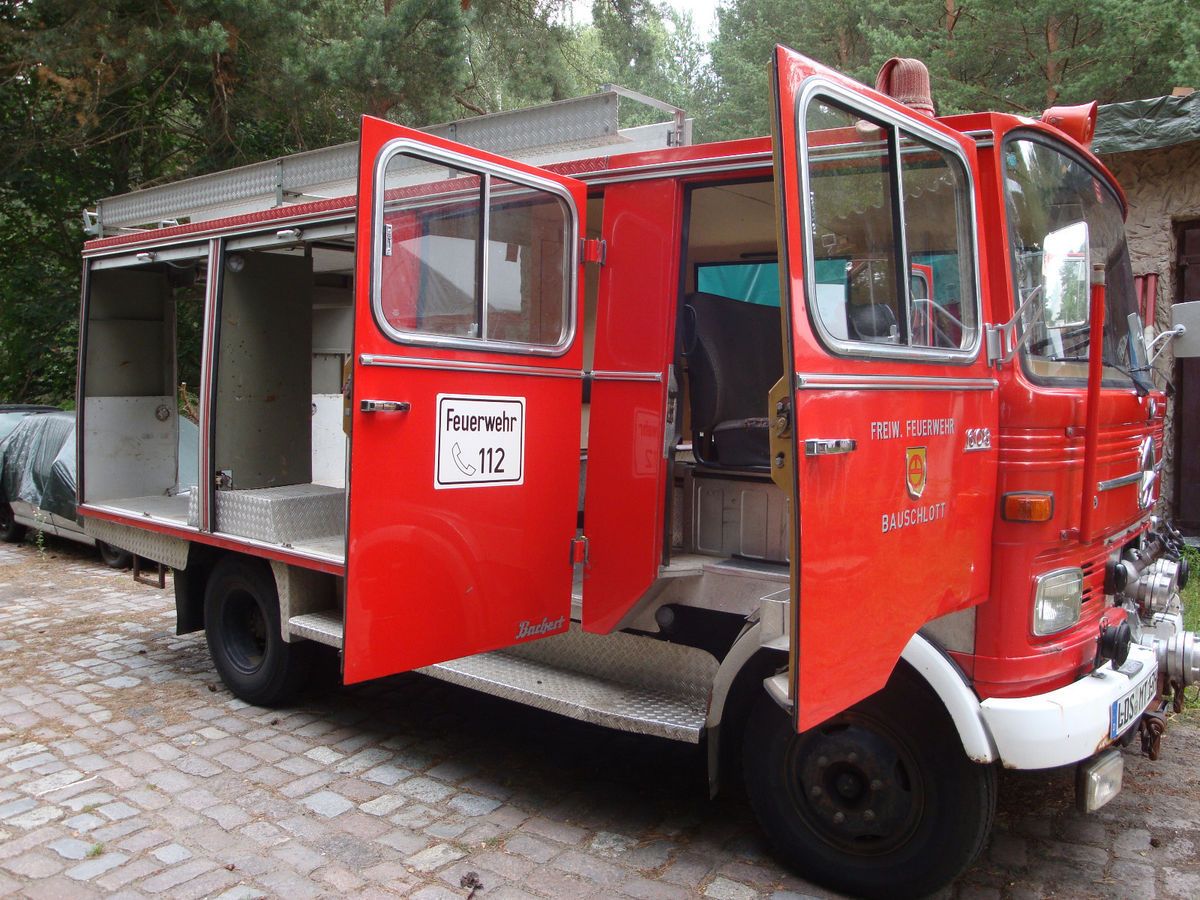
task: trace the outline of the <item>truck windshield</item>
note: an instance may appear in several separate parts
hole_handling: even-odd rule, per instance
[[[1020,137],[1006,141],[1004,159],[1006,200],[1014,275],[1016,308],[1030,300],[1023,317],[1027,336],[1022,354],[1026,373],[1038,382],[1086,379],[1090,345],[1086,273],[1079,271],[1069,284],[1044,284],[1044,257],[1047,236],[1086,222],[1090,262],[1105,265],[1106,312],[1102,351],[1105,384],[1130,384],[1130,314],[1136,311],[1133,280],[1120,202],[1108,184],[1080,160],[1038,138]],[[1068,259],[1057,268],[1063,281],[1073,269]],[[1083,265],[1083,255],[1079,256],[1077,270]]]

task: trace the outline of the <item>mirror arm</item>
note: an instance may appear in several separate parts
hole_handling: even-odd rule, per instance
[[[1147,364],[1147,369],[1152,368],[1154,364],[1166,349],[1172,339],[1183,336],[1187,330],[1184,325],[1180,324],[1160,334],[1147,346],[1147,352],[1154,351],[1154,348],[1161,343],[1157,350],[1153,352]]]
[[[990,327],[988,337],[988,351],[991,361],[998,365],[1005,365],[1010,361],[1025,342],[1028,331],[1023,332],[1019,338],[1015,336],[1017,325],[1033,301],[1039,297],[1044,285],[1040,283],[1024,298],[1009,321],[1002,325]]]

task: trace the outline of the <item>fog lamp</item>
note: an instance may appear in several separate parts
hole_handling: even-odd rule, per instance
[[[1121,791],[1123,776],[1123,757],[1117,749],[1109,748],[1091,759],[1080,764],[1077,770],[1076,791],[1077,806],[1081,812],[1088,813],[1096,811],[1115,797]]]
[[[1058,569],[1035,578],[1036,583],[1033,616],[1033,634],[1041,636],[1055,634],[1079,622],[1082,600],[1083,574],[1080,568]]]

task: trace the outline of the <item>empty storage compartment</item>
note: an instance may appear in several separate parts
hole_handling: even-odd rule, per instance
[[[301,240],[293,234],[283,241],[274,233],[230,241],[224,254],[219,303],[219,334],[215,382],[213,455],[215,475],[214,531],[338,559],[344,557],[346,436],[343,428],[342,393],[344,368],[351,352],[354,248],[347,226],[326,226],[324,238]]]
[[[187,524],[190,498],[199,483],[196,414],[207,263],[207,245],[96,259],[89,266],[82,412],[83,444],[83,502],[177,524]]]

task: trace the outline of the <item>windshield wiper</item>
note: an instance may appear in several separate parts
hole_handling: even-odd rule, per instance
[[[1134,386],[1139,396],[1146,396],[1150,390],[1141,379],[1129,370],[1108,359],[1102,359],[1102,365],[1111,368],[1130,379]],[[1048,361],[1059,362],[1089,363],[1089,356],[1063,356],[1055,355],[1042,357]]]

